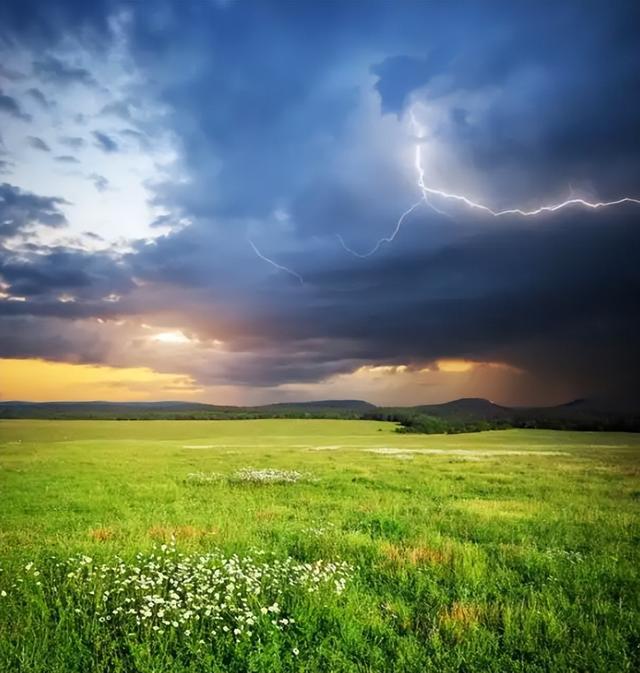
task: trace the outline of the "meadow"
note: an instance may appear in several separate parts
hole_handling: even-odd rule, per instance
[[[0,421],[0,671],[17,673],[242,671],[553,672],[640,671],[640,436],[631,434],[510,430],[450,436],[397,434],[391,422],[274,419],[239,421]]]

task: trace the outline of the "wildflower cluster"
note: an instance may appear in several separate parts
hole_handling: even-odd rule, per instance
[[[264,484],[287,483],[294,483],[309,478],[308,474],[293,470],[267,469],[259,469],[245,468],[237,471],[229,477],[229,481],[233,483],[247,483]]]
[[[387,447],[380,447],[378,448],[374,448],[362,449],[366,452],[379,454],[384,455],[410,455],[416,451],[409,449],[403,449]]]
[[[382,447],[380,448],[364,449],[364,451],[377,454],[384,455],[400,460],[414,460],[414,455],[418,451],[413,451],[409,449],[405,450],[387,447]]]
[[[200,471],[187,474],[184,480],[184,484],[197,486],[214,484],[225,480],[231,484],[281,484],[294,483],[305,480],[312,481],[311,475],[294,470],[244,468],[234,472],[227,476],[214,472],[209,473]]]
[[[66,604],[67,608],[104,626],[144,639],[154,634],[195,639],[201,645],[218,641],[249,642],[289,628],[297,622],[292,615],[294,605],[305,595],[321,594],[323,600],[343,592],[353,569],[345,562],[318,561],[304,564],[291,558],[267,558],[261,551],[245,557],[227,556],[217,551],[191,555],[179,553],[173,544],[164,545],[147,555],[138,554],[132,563],[117,557],[110,563],[97,563],[89,556],[79,555],[55,564],[55,571],[49,578],[48,593],[57,604]],[[39,573],[32,562],[25,567],[27,575],[38,578]]]

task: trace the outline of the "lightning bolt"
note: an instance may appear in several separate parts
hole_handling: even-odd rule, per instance
[[[261,259],[280,271],[282,271],[294,277],[299,281],[301,285],[304,285],[304,280],[302,276],[295,271],[287,267],[282,265],[267,257],[260,251],[251,239],[247,236],[247,241],[257,256]]]
[[[630,203],[640,205],[640,199],[631,197],[623,197],[609,201],[591,201],[581,198],[573,197],[558,203],[540,206],[530,210],[526,210],[519,208],[512,208],[501,210],[495,210],[486,205],[462,195],[430,187],[425,182],[425,172],[422,159],[422,141],[426,131],[417,119],[412,106],[409,110],[409,117],[418,141],[415,146],[414,165],[417,177],[417,185],[421,193],[421,199],[401,214],[391,234],[378,240],[374,246],[367,252],[359,253],[348,247],[341,236],[337,235],[338,239],[345,250],[356,257],[363,258],[369,257],[376,253],[383,244],[391,243],[397,236],[406,218],[419,206],[423,203],[439,214],[448,216],[448,214],[438,208],[430,201],[429,197],[434,196],[458,202],[463,204],[470,208],[482,211],[494,217],[500,217],[510,215],[529,217],[555,212],[564,208],[578,206],[595,210]]]
[[[391,243],[395,238],[399,232],[406,217],[407,217],[424,202],[424,198],[422,198],[401,214],[392,233],[387,237],[383,237],[376,243],[372,249],[365,253],[359,253],[348,247],[344,241],[343,237],[339,234],[336,235],[343,248],[348,252],[356,257],[365,258],[375,254],[384,243]]]

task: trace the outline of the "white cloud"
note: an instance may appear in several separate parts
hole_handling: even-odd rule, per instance
[[[66,231],[41,233],[41,241],[48,243],[59,242],[62,237],[77,236],[88,231],[98,233],[109,243],[119,239],[157,236],[163,230],[150,226],[165,211],[153,204],[154,185],[173,178],[178,159],[177,142],[163,119],[167,111],[156,100],[152,100],[143,76],[132,60],[128,50],[126,16],[111,21],[113,38],[109,48],[98,53],[68,38],[48,54],[71,67],[88,71],[96,85],[80,80],[64,84],[39,78],[31,64],[43,56],[20,46],[0,55],[2,61],[12,70],[26,74],[24,79],[6,82],[6,93],[18,99],[32,117],[31,123],[15,118],[3,118],[3,137],[8,159],[15,165],[5,179],[18,187],[38,194],[61,196],[70,203],[62,208],[70,223]],[[119,151],[106,153],[97,147],[93,135],[95,131],[106,134],[118,144]],[[52,150],[51,154],[39,151],[25,140],[30,136],[41,138]],[[25,92],[36,87],[46,99],[55,103],[46,108]],[[74,156],[79,163],[55,161],[57,155]],[[82,146],[70,147],[69,138],[85,140]],[[129,119],[114,113],[119,110],[129,111]]]

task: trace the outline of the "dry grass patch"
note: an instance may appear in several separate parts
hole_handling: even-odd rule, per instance
[[[94,541],[99,542],[106,542],[116,537],[116,532],[114,528],[108,527],[99,527],[89,531],[89,535]]]
[[[260,510],[255,512],[255,518],[259,521],[271,521],[277,518],[281,515],[276,511],[272,509],[266,509],[264,510]]]
[[[267,522],[295,518],[296,514],[295,510],[292,510],[289,506],[282,504],[272,504],[255,510],[253,514],[254,518],[258,521],[262,521]]]
[[[459,601],[456,601],[439,613],[438,619],[440,627],[447,632],[454,636],[461,636],[466,632],[478,626],[483,618],[485,610],[483,606],[477,604]]]
[[[451,549],[442,549],[425,546],[408,547],[386,542],[381,545],[381,551],[386,561],[392,565],[400,567],[405,566],[435,565],[450,563],[453,557]]]

